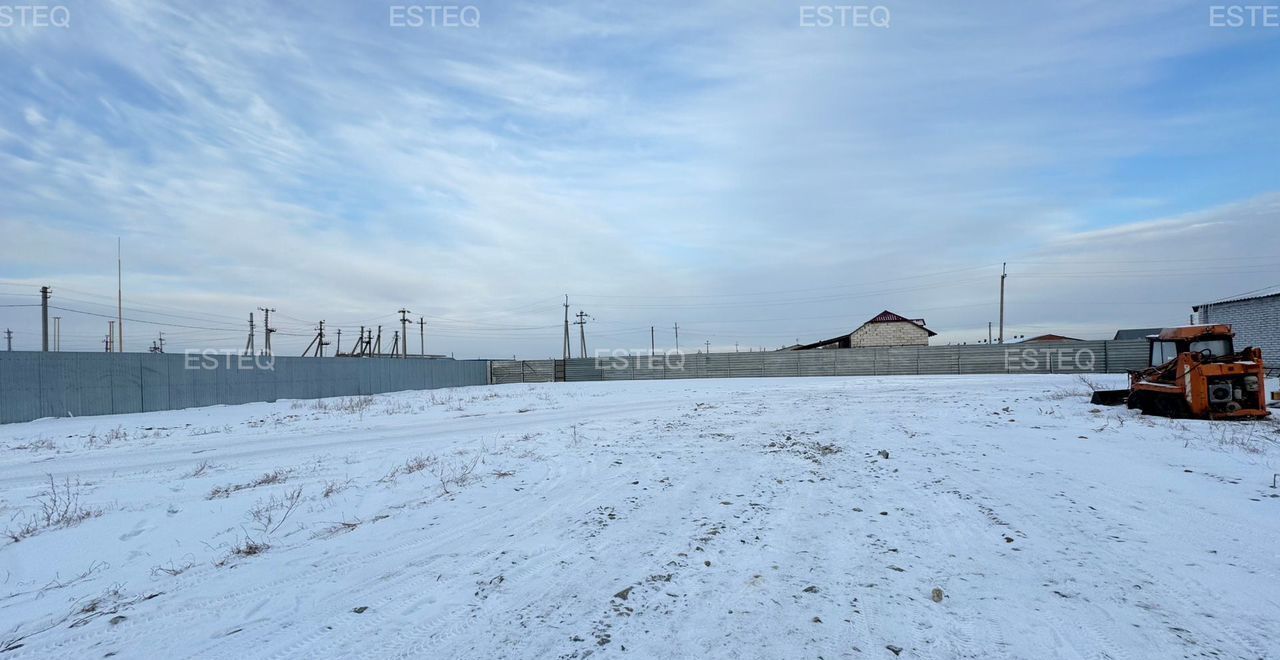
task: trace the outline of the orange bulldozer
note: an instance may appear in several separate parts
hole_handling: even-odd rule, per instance
[[[1144,413],[1177,418],[1214,419],[1238,419],[1263,418],[1269,416],[1265,392],[1265,371],[1260,348],[1247,348],[1235,353],[1233,346],[1234,333],[1228,324],[1212,324],[1165,328],[1157,335],[1148,336],[1151,367],[1130,373],[1130,389],[1098,391],[1093,394],[1093,403],[1103,405],[1125,404]]]

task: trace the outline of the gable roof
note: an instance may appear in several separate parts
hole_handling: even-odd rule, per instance
[[[936,336],[937,333],[927,328],[924,319],[909,319],[888,310],[884,310],[863,324],[864,326],[871,323],[879,323],[902,322],[912,323],[924,329],[928,334],[928,336]]]
[[[1056,334],[1044,334],[1038,336],[1027,338],[1016,343],[1044,343],[1061,342],[1084,341],[1080,339]]]

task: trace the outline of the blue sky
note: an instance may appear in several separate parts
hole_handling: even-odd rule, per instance
[[[246,314],[262,305],[277,307],[282,351],[300,350],[317,319],[352,333],[361,321],[387,324],[402,305],[428,318],[429,350],[467,356],[556,355],[562,293],[597,319],[587,328],[592,347],[648,347],[648,326],[681,323],[687,342],[767,347],[839,334],[885,308],[930,321],[940,343],[976,340],[993,318],[999,263],[1010,262],[1010,333],[1109,336],[1115,328],[1179,323],[1193,303],[1279,283],[1280,27],[1211,28],[1208,2],[887,3],[891,26],[802,26],[803,3],[478,3],[479,26],[392,26],[393,2],[168,3],[117,0],[66,4],[70,26],[0,26],[0,186],[0,305],[29,305],[38,285],[51,284],[63,309],[63,348],[89,349],[106,329],[114,296],[115,237],[125,241],[128,346],[139,350],[163,330],[175,349],[242,346]],[[0,307],[0,324],[15,329],[15,348],[34,348],[39,320],[31,307]]]

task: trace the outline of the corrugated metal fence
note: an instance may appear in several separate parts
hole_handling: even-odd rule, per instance
[[[805,351],[714,353],[709,354],[605,355],[596,358],[570,359],[564,367],[566,381],[743,377],[986,374],[1001,373],[1119,373],[1144,367],[1148,361],[1146,340],[1124,340],[992,346],[949,346],[835,349]],[[491,363],[492,383],[547,382],[554,380],[557,360],[495,361]]]
[[[383,359],[275,357],[259,358],[220,354],[170,354],[35,352],[0,352],[0,423],[19,422],[45,417],[94,415],[164,410],[221,404],[372,394],[385,392],[487,384],[489,380],[488,362],[444,359]]]

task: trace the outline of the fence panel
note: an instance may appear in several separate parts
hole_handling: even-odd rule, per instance
[[[75,398],[74,402],[68,401],[68,413],[74,415],[94,414],[86,411],[103,410],[113,410],[113,374],[112,363],[107,353],[84,353],[70,354],[74,363],[75,382],[66,384],[76,392],[68,392],[68,399]]]
[[[229,354],[173,354],[38,352],[0,352],[0,423],[21,422],[48,416],[95,415],[176,409],[210,405],[354,395],[449,386],[481,385],[490,382],[489,361],[436,359],[258,357]],[[553,373],[548,360],[544,373]]]
[[[570,360],[566,369],[567,381],[788,376],[937,375],[1011,373],[1115,373],[1143,367],[1146,361],[1146,340],[1119,341],[1091,341],[1048,344],[866,348],[768,352],[698,353],[664,357],[634,356]],[[500,361],[492,363],[492,382],[531,382],[529,378],[519,380],[515,364],[524,364],[527,375],[530,362]]]
[[[40,417],[42,413],[40,370],[37,354],[26,352],[0,352],[0,392],[4,393],[0,401],[0,423],[24,421]]]

